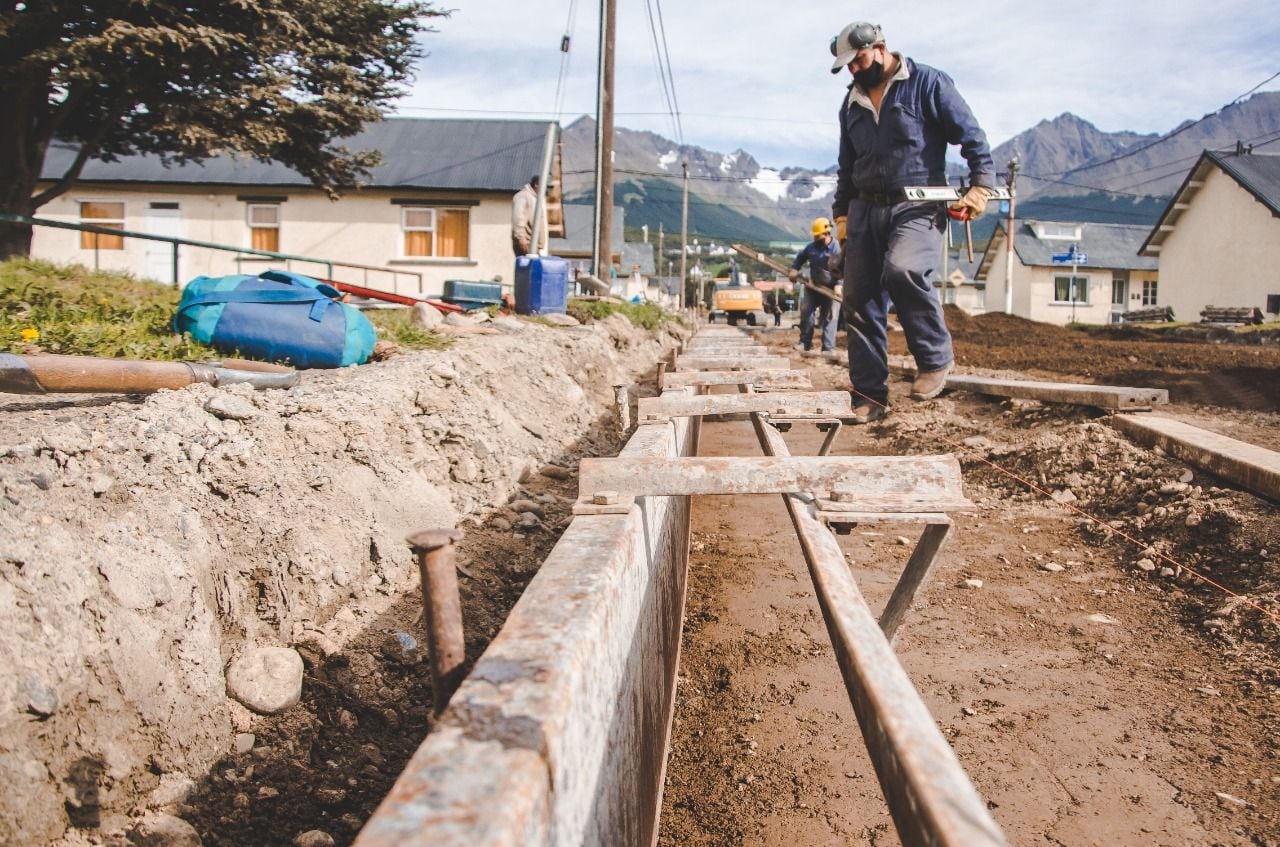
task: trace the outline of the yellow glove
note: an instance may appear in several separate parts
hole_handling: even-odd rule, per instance
[[[793,283],[797,281],[798,275],[798,271],[794,269],[791,269],[788,274],[788,280]]]
[[[960,199],[949,207],[954,212],[960,213],[967,209],[969,219],[975,219],[981,216],[985,211],[990,194],[987,188],[975,185],[970,187]]]
[[[842,246],[846,240],[847,232],[847,217],[841,216],[835,219],[835,225],[836,239]]]

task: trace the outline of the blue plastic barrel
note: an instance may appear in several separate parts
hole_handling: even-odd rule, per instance
[[[537,314],[562,313],[566,312],[569,265],[568,260],[551,256],[524,256],[516,258],[515,289],[516,310],[518,314]]]

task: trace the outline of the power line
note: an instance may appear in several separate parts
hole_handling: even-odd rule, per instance
[[[684,142],[682,124],[674,80],[673,70],[671,62],[661,5],[661,0],[654,0],[656,7],[662,44],[674,111],[674,116],[677,128],[677,139],[683,148]]]
[[[670,120],[673,134],[677,133],[674,115],[675,111],[671,93],[663,64],[663,58],[658,38],[657,29],[654,18],[654,13],[651,0],[645,0],[644,7],[650,35],[650,40],[657,72],[661,89],[667,104],[667,116]]]

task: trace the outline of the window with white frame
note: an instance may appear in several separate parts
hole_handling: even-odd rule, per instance
[[[1154,280],[1147,280],[1142,282],[1142,299],[1141,301],[1143,306],[1156,306],[1158,297],[1158,282]]]
[[[403,256],[407,258],[469,258],[469,209],[414,206],[404,206],[402,210]]]
[[[1089,276],[1054,276],[1054,303],[1088,303]]]
[[[246,221],[249,228],[250,244],[251,249],[279,252],[280,242],[281,206],[275,203],[249,203],[246,209]]]
[[[125,221],[125,202],[109,201],[81,201],[79,205],[81,223],[110,229],[123,230]],[[80,249],[124,250],[124,237],[90,232],[80,232]]]

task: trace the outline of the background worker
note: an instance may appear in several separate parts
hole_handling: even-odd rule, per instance
[[[540,176],[536,174],[512,197],[512,241],[513,249],[517,257],[529,255],[535,252],[532,248],[533,234],[540,182]],[[545,226],[539,239],[541,248],[545,250],[547,235]]]
[[[832,224],[825,216],[813,220],[811,227],[812,241],[799,251],[792,264],[788,278],[793,284],[798,280],[800,268],[808,263],[810,282],[817,286],[834,289],[836,282],[830,270],[832,257],[838,257],[840,248],[832,236]],[[805,287],[803,291],[800,333],[800,345],[805,352],[811,350],[815,325],[814,316],[817,311],[821,337],[821,350],[828,353],[834,349],[836,333],[836,325],[832,298]]]
[[[902,188],[917,185],[946,185],[945,155],[948,144],[957,144],[970,169],[970,189],[951,207],[977,218],[984,210],[994,181],[994,168],[987,138],[950,78],[944,73],[887,50],[880,26],[858,21],[845,27],[831,42],[832,74],[847,67],[853,78],[841,108],[837,182],[833,204],[837,238],[844,251],[843,311],[846,323],[855,420],[864,424],[888,413],[886,313],[891,299],[918,369],[911,396],[920,401],[940,394],[953,363],[952,343],[934,287],[947,212],[934,203],[906,202]]]

